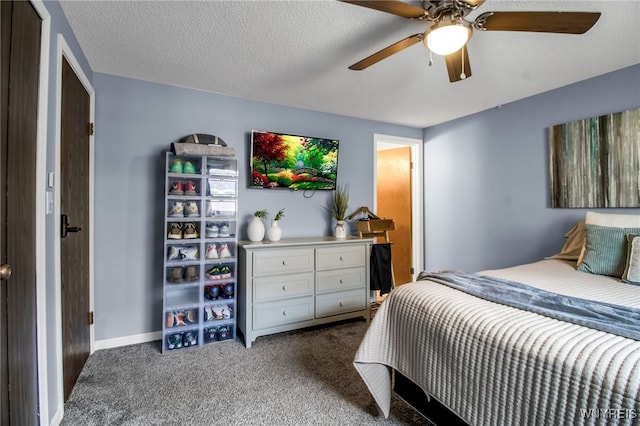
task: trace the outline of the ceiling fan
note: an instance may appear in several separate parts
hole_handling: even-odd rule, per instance
[[[363,70],[376,63],[421,41],[434,53],[445,56],[450,82],[456,82],[471,76],[467,46],[467,42],[473,34],[473,29],[481,31],[516,31],[573,34],[582,34],[589,30],[597,21],[601,14],[597,12],[553,12],[549,11],[535,12],[486,12],[481,14],[472,22],[465,19],[468,14],[482,5],[486,0],[423,0],[422,8],[395,0],[340,0],[344,2],[392,14],[412,20],[426,21],[427,25],[426,32],[412,35],[385,48],[350,66],[350,70]]]

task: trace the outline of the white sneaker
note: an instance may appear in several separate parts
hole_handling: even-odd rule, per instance
[[[169,249],[168,259],[166,260],[181,260],[183,259],[182,254],[179,248],[174,246],[170,246]]]
[[[209,259],[217,259],[219,258],[218,251],[215,244],[210,244],[212,245],[208,245],[206,253],[206,258]]]
[[[232,257],[232,255],[226,243],[224,243],[220,245],[219,254],[220,258],[228,258]]]
[[[196,202],[194,201],[189,201],[186,207],[187,217],[198,217],[200,216],[198,206]]]
[[[181,249],[181,250],[185,257],[183,258],[186,260],[197,260],[199,257],[199,247],[197,246],[190,246],[182,248]]]
[[[183,202],[174,202],[169,212],[169,217],[184,217],[184,207]]]
[[[199,250],[198,246],[186,246],[188,247],[180,246],[170,246],[169,249],[168,260],[197,260],[199,257]]]

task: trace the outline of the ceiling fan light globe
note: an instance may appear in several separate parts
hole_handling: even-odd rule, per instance
[[[433,53],[445,56],[453,53],[459,50],[465,45],[472,35],[471,27],[469,23],[461,19],[446,19],[434,24],[428,31],[424,39],[427,46]]]

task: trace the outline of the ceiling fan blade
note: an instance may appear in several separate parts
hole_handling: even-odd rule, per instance
[[[445,60],[449,76],[450,82],[454,83],[455,82],[466,79],[472,75],[469,59],[467,46],[465,45],[458,51],[445,56]]]
[[[589,30],[598,20],[601,14],[598,12],[489,12],[479,15],[474,23],[474,27],[480,30],[499,31],[518,31],[575,34],[582,34]]]
[[[343,2],[361,6],[392,14],[410,19],[416,19],[421,18],[427,15],[427,13],[424,9],[404,3],[394,0],[340,0]]]
[[[352,65],[348,68],[352,70],[363,70],[374,64],[419,42],[423,40],[425,34],[419,33],[408,37],[389,46]]]

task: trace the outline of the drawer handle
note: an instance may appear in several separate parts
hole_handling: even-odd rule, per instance
[[[344,306],[342,302],[339,302],[339,306],[341,307],[345,307]]]
[[[286,309],[285,311],[283,311],[282,315],[285,316],[287,315]]]
[[[286,266],[286,260],[283,260],[282,263],[283,266]]]
[[[282,288],[283,292],[284,291],[288,290],[286,289],[286,285],[283,285]]]
[[[344,281],[341,277],[339,280],[340,285],[341,284],[345,283],[344,282]]]
[[[342,261],[344,260],[342,255],[341,257],[340,255],[339,260]]]

